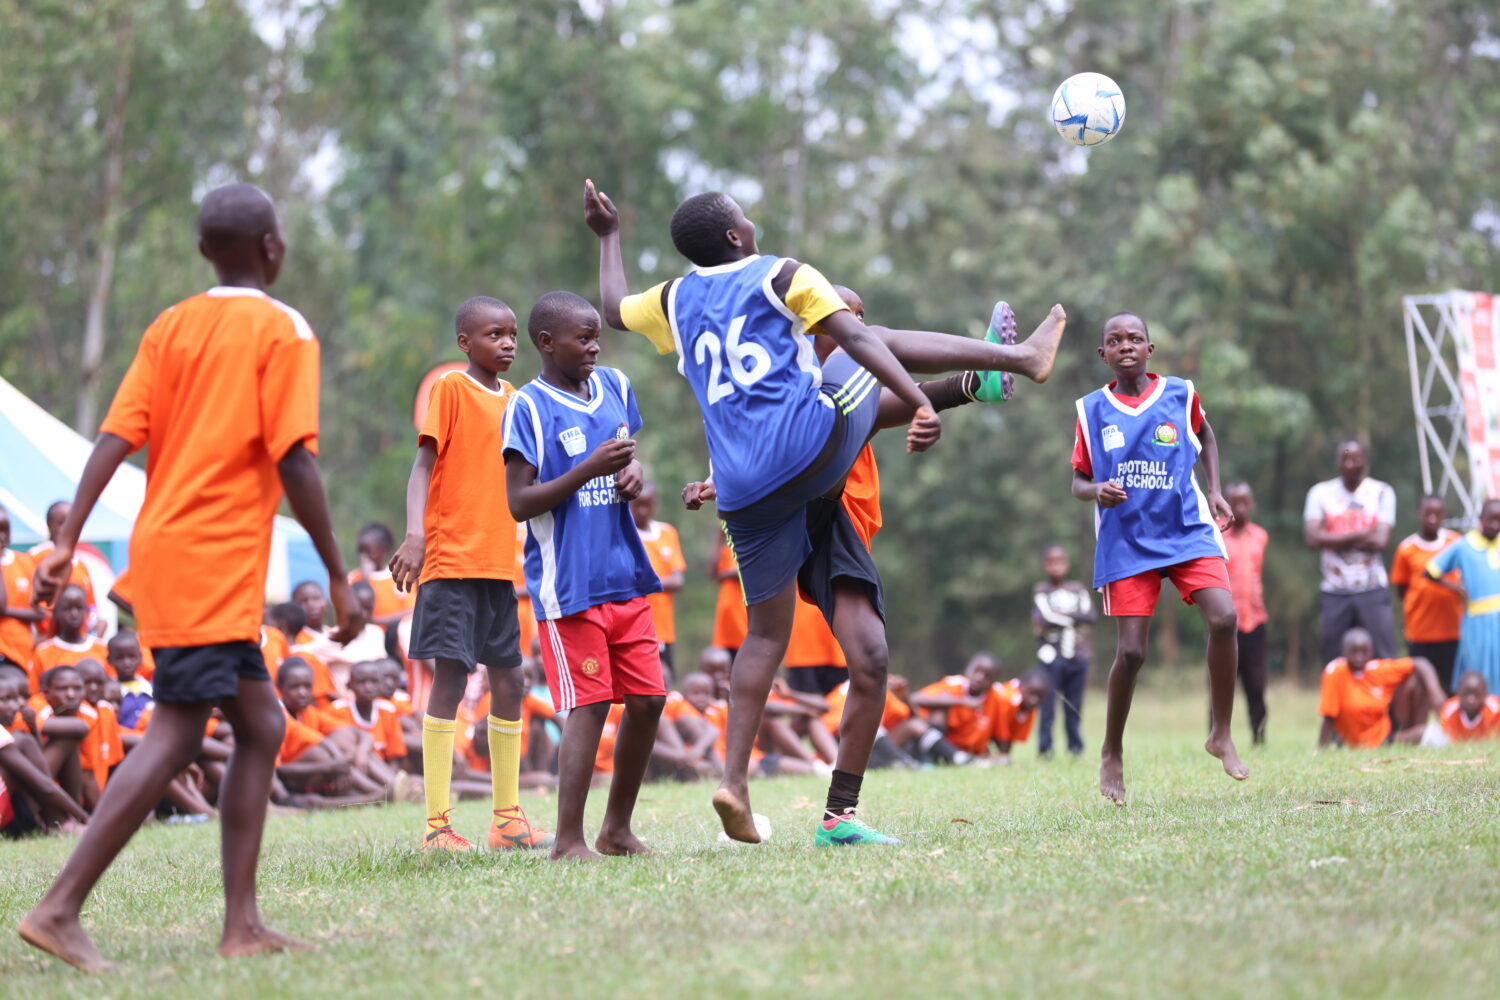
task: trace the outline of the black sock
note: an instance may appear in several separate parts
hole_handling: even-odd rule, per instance
[[[857,807],[863,776],[836,769],[832,772],[826,807],[828,813],[837,816]]]

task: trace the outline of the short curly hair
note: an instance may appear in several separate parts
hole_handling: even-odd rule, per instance
[[[725,232],[734,226],[735,202],[722,192],[707,192],[690,197],[682,202],[673,213],[670,225],[671,238],[678,252],[697,266],[709,267],[724,263],[728,260],[729,245],[725,238]]]

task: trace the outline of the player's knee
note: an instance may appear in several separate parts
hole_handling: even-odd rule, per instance
[[[1237,613],[1232,605],[1226,608],[1216,609],[1206,615],[1206,624],[1211,634],[1216,638],[1233,638],[1237,630]]]
[[[850,642],[844,649],[849,672],[851,686],[875,687],[883,691],[886,683],[889,659],[888,646],[883,636],[877,634],[858,638]]]
[[[1132,673],[1139,671],[1145,662],[1145,651],[1143,647],[1132,645],[1122,645],[1117,649],[1116,658],[1116,663],[1119,667]]]
[[[278,706],[275,710],[269,709],[257,711],[246,720],[244,726],[235,728],[235,749],[257,754],[270,754],[274,756],[279,750],[285,734],[285,716]]]
[[[524,698],[527,691],[525,672],[518,665],[516,668],[504,671],[499,674],[500,681],[504,691],[500,692],[517,700]]]

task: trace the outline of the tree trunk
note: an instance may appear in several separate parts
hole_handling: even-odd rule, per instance
[[[98,258],[94,284],[88,298],[80,362],[80,381],[75,423],[78,432],[91,438],[97,426],[97,391],[105,344],[105,326],[119,235],[120,195],[125,154],[123,131],[130,86],[133,46],[133,22],[128,12],[123,14],[116,31],[117,57],[114,92],[105,125],[105,158],[98,243]]]

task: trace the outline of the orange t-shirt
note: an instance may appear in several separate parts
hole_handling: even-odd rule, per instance
[[[662,713],[662,718],[674,723],[685,714],[696,714],[696,711],[680,692],[674,690],[667,693]]]
[[[308,665],[313,677],[313,688],[314,704],[325,707],[340,695],[329,668],[321,659],[310,651],[310,646],[300,643],[307,633],[304,629],[298,636],[299,643],[290,647],[288,653],[282,659],[294,655],[304,660]],[[273,667],[268,658],[267,666],[274,680],[280,661]],[[315,642],[317,637],[307,637]]]
[[[486,389],[464,371],[450,371],[433,384],[419,439],[431,439],[438,453],[431,475],[424,520],[426,551],[420,582],[435,579],[482,578],[515,582],[516,570],[514,538],[515,524],[507,506],[501,429],[513,386],[501,379],[499,391]]]
[[[331,720],[358,728],[370,734],[375,751],[384,759],[389,760],[405,757],[407,752],[398,712],[395,705],[387,699],[377,698],[372,702],[372,717],[361,716],[353,699],[337,699],[328,709],[322,710],[322,715]]]
[[[302,315],[257,289],[219,286],[169,308],[148,327],[100,430],[123,438],[133,451],[148,446],[146,496],[131,537],[131,594],[143,645],[156,648],[258,640],[275,514],[283,493],[276,465],[298,442],[316,454],[319,404],[319,345]]]
[[[992,706],[992,731],[994,739],[1012,743],[1023,743],[1030,735],[1037,712],[1023,708],[1023,699],[1019,678],[994,686],[993,692],[997,697],[989,701]]]
[[[527,535],[526,523],[522,522],[516,524],[516,536],[514,562],[516,569],[517,611],[520,630],[520,648],[523,656],[530,657],[539,634],[539,628],[529,594],[525,593],[524,569],[524,546]]]
[[[288,708],[287,712],[290,717],[316,731],[321,735],[326,736],[340,729],[350,727],[352,723],[334,712],[332,708],[320,708],[315,703],[304,708],[300,713],[292,714]]]
[[[1415,670],[1412,658],[1370,660],[1361,675],[1355,676],[1345,659],[1340,656],[1326,667],[1322,677],[1319,714],[1333,720],[1336,729],[1346,745],[1353,747],[1375,747],[1385,742],[1391,730],[1389,708],[1396,689]]]
[[[355,569],[348,574],[348,582],[352,585],[361,581],[369,584],[374,594],[373,616],[379,618],[412,613],[415,606],[415,593],[401,593],[395,585],[392,575],[387,568],[371,572]]]
[[[674,572],[685,572],[686,566],[677,529],[669,523],[652,521],[648,529],[639,533],[652,567],[661,581]],[[659,641],[668,644],[675,642],[674,594],[664,591],[646,595]]]
[[[415,714],[416,710],[414,702],[406,691],[398,689],[392,695],[390,699],[400,716],[410,716]]]
[[[111,704],[101,701],[90,706],[97,715],[91,726],[95,731],[93,739],[80,744],[80,764],[83,769],[92,771],[101,790],[105,787],[112,767],[122,761],[125,755],[117,713]]]
[[[729,709],[727,701],[720,700],[710,704],[700,715],[719,732],[714,746],[721,762],[727,759],[727,728]],[[753,764],[763,759],[764,754],[758,747],[752,746],[749,760]]]
[[[980,707],[956,706],[947,709],[947,728],[944,736],[956,747],[974,755],[985,755],[995,732],[995,723],[1003,714],[999,704],[1000,696],[992,685]],[[924,695],[969,698],[969,683],[965,675],[950,675],[921,689],[920,694]]]
[[[833,689],[826,697],[830,709],[821,718],[822,723],[829,732],[837,736],[849,690],[849,682],[845,681]],[[887,732],[911,716],[911,707],[887,690],[885,696],[881,725]]]
[[[868,442],[857,456],[849,472],[842,496],[842,504],[860,538],[868,549],[883,523],[880,501],[880,489],[878,468],[872,447]]]
[[[278,667],[291,653],[291,648],[287,638],[279,629],[272,626],[263,625],[260,630],[260,646],[268,671],[274,676]]]
[[[841,648],[834,637],[821,612],[816,606],[803,599],[799,592],[797,598],[792,629],[784,661],[787,667],[833,666],[846,668],[847,664]]]
[[[602,729],[596,754],[595,773],[613,773],[614,762],[613,758],[618,735],[619,723],[624,711],[624,705],[617,703],[611,705]]]
[[[30,608],[32,595],[31,586],[36,564],[28,554],[8,549],[0,550],[0,581],[3,585],[3,604],[9,607]],[[35,642],[32,624],[4,615],[0,620],[0,656],[24,668],[28,667],[31,661]]]
[[[712,644],[718,647],[737,650],[743,643],[748,631],[748,617],[741,582],[737,574],[720,580],[715,610]],[[737,569],[737,562],[732,551],[721,543],[717,571],[720,575]]]
[[[485,772],[490,771],[490,756],[478,754],[474,748],[474,735],[477,727],[486,726],[491,704],[490,692],[486,691],[475,702],[461,701],[456,713],[455,749],[471,770]]]
[[[309,749],[322,743],[324,738],[323,734],[294,718],[284,710],[286,728],[276,762],[277,765],[294,762]]]
[[[100,762],[109,759],[111,752],[105,741],[99,710],[84,701],[79,706],[75,717],[84,720],[89,726],[88,732],[79,745],[80,766],[85,770],[93,772],[98,780]],[[54,708],[40,695],[34,695],[27,703],[35,710],[35,719],[38,733],[44,728],[45,723],[55,716]],[[114,745],[119,745],[117,724],[114,731]],[[103,768],[107,777],[108,764]]]
[[[44,640],[35,647],[28,670],[28,677],[32,691],[39,693],[41,677],[47,670],[64,665],[74,665],[86,659],[93,659],[99,662],[108,676],[117,677],[114,667],[109,664],[107,645],[102,641],[90,635],[85,635],[84,641],[72,644],[56,637]]]
[[[151,702],[143,709],[137,718],[135,726],[131,731],[141,735],[145,734],[149,726],[150,719],[154,713],[155,702]],[[205,724],[204,737],[209,738],[213,737],[220,724],[220,720],[211,716]]]
[[[1457,695],[1445,701],[1440,712],[1441,725],[1452,741],[1458,742],[1482,739],[1500,739],[1500,695],[1490,694],[1483,700],[1479,717],[1471,722],[1463,716]]]
[[[1391,564],[1390,581],[1393,585],[1406,587],[1403,600],[1405,634],[1408,641],[1419,643],[1457,641],[1465,604],[1459,595],[1429,577],[1425,571],[1428,562],[1462,537],[1458,532],[1442,528],[1437,539],[1429,542],[1414,533],[1403,540],[1397,548]],[[1456,582],[1460,579],[1459,571],[1448,573],[1447,579]]]

